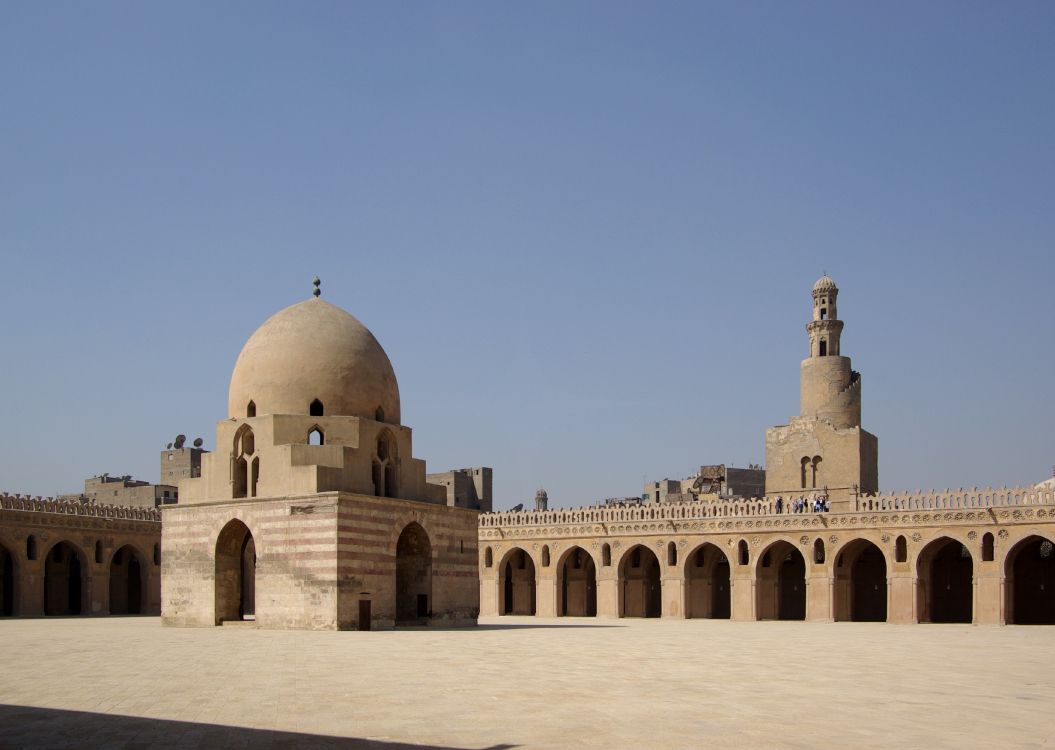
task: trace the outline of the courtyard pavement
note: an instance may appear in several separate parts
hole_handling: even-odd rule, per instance
[[[414,629],[367,633],[163,628],[157,618],[0,620],[0,748],[42,747],[144,748],[153,747],[410,749],[559,748],[1055,748],[1055,627],[896,626],[883,624],[503,618],[483,619],[479,628],[462,630]]]

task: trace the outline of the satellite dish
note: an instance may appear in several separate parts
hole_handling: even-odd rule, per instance
[[[196,448],[201,448],[203,445],[203,439],[199,437],[194,440],[193,445]]]
[[[171,442],[167,444],[167,449],[170,450],[172,449],[173,445]]]
[[[186,440],[186,436],[182,434],[178,434],[174,442],[174,447],[177,449],[182,449],[184,446]]]

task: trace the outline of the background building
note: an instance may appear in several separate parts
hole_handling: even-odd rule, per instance
[[[450,470],[446,472],[427,474],[425,479],[429,484],[443,486],[447,491],[447,505],[454,507],[467,508],[487,512],[492,511],[492,483],[493,469],[488,467],[471,468]]]

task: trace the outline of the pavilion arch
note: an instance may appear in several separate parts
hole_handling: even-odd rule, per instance
[[[843,545],[836,554],[833,567],[833,620],[840,621],[886,622],[888,615],[889,587],[889,568],[887,559],[880,546],[869,539],[857,538]]]
[[[520,547],[514,547],[505,553],[499,565],[499,592],[500,602],[499,615],[527,615],[532,616],[536,614],[536,565],[529,552]]]
[[[974,562],[969,546],[961,540],[950,536],[939,536],[928,543],[920,550],[916,558],[917,586],[917,610],[919,622],[957,623],[971,623],[973,619]]]
[[[597,595],[596,564],[590,552],[581,546],[576,545],[568,548],[559,557],[557,563],[557,589],[558,593],[557,614],[561,616],[594,617],[597,613]]]
[[[235,433],[232,449],[232,498],[256,497],[256,488],[259,475],[259,460],[255,454],[255,436],[251,427],[247,424],[243,424]]]
[[[804,620],[806,611],[806,561],[801,551],[790,540],[780,539],[767,546],[757,558],[755,565],[756,589],[756,620]]]
[[[1033,625],[1038,624],[1055,624],[1055,542],[1048,536],[1032,533],[1011,546],[1004,558],[1005,594],[1005,620],[1007,624]]]
[[[659,559],[651,549],[643,544],[636,544],[627,549],[619,562],[618,573],[619,617],[660,617],[662,613],[662,588]]]
[[[723,549],[710,542],[704,542],[691,551],[685,558],[684,564],[685,590],[685,603],[684,610],[687,618],[729,619],[731,609],[731,585],[730,562]]]
[[[49,548],[43,559],[44,563],[44,614],[62,616],[86,614],[90,612],[89,577],[88,558],[78,546],[66,540],[59,540]]]
[[[307,432],[307,441],[308,445],[321,446],[325,444],[325,436],[324,432],[320,426],[316,424]]]
[[[139,549],[129,543],[114,551],[109,564],[109,614],[114,615],[135,615],[142,614],[147,597],[147,582],[148,578],[146,558]]]
[[[0,542],[0,617],[9,617],[19,614],[20,592],[20,580],[17,556],[4,544]]]
[[[215,624],[220,625],[223,621],[255,620],[256,576],[257,561],[256,542],[254,536],[242,519],[234,518],[227,522],[218,535],[215,546]]]
[[[395,607],[397,624],[426,624],[431,616],[432,596],[432,546],[428,534],[419,522],[413,521],[404,526],[396,543],[396,598]]]
[[[375,496],[397,498],[399,491],[399,467],[398,444],[390,429],[385,428],[379,432],[375,445],[375,451],[372,461],[372,476]]]

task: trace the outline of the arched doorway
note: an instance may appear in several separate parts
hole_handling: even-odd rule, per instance
[[[6,617],[13,616],[16,612],[16,603],[15,586],[18,579],[15,570],[14,557],[6,547],[0,544],[0,616]]]
[[[930,542],[921,552],[917,565],[920,622],[947,623],[971,623],[973,612],[973,562],[969,549],[962,542],[945,537]]]
[[[126,545],[116,551],[111,560],[109,586],[110,604],[109,611],[111,615],[141,614],[145,579],[139,557],[132,545]]]
[[[536,615],[536,581],[535,566],[529,554],[520,548],[514,548],[504,556],[499,569],[499,584],[501,600],[500,615]]]
[[[45,615],[54,616],[80,615],[86,611],[85,603],[87,596],[86,574],[87,566],[83,557],[72,544],[63,541],[56,544],[48,553],[44,565]]]
[[[431,586],[431,546],[428,536],[423,527],[415,522],[411,522],[405,527],[399,536],[396,547],[396,622],[403,624],[426,624],[431,614],[432,595]]]
[[[705,543],[688,555],[685,564],[686,603],[685,607],[686,617],[693,618],[728,619],[730,615],[730,571],[729,560],[722,550],[713,544]]]
[[[883,622],[887,620],[887,564],[882,551],[872,542],[862,539],[856,539],[847,544],[838,555],[835,566],[834,619],[838,621]]]
[[[596,567],[592,556],[580,546],[574,546],[565,552],[558,567],[558,589],[559,593],[558,616],[596,617],[597,602],[596,579]]]
[[[1007,599],[1007,623],[1012,624],[1055,624],[1055,551],[1052,541],[1038,536],[1030,536],[1018,543],[1007,555],[1005,567]]]
[[[756,569],[756,604],[757,620],[805,620],[806,609],[805,559],[795,546],[785,541],[778,541],[765,550],[759,558]]]
[[[620,617],[644,617],[651,618],[660,617],[662,613],[662,593],[659,560],[650,549],[642,545],[633,546],[624,556],[619,567]]]
[[[257,560],[254,537],[248,528],[241,520],[233,519],[223,529],[217,538],[215,568],[215,616],[217,626],[225,621],[255,620],[255,584]]]

